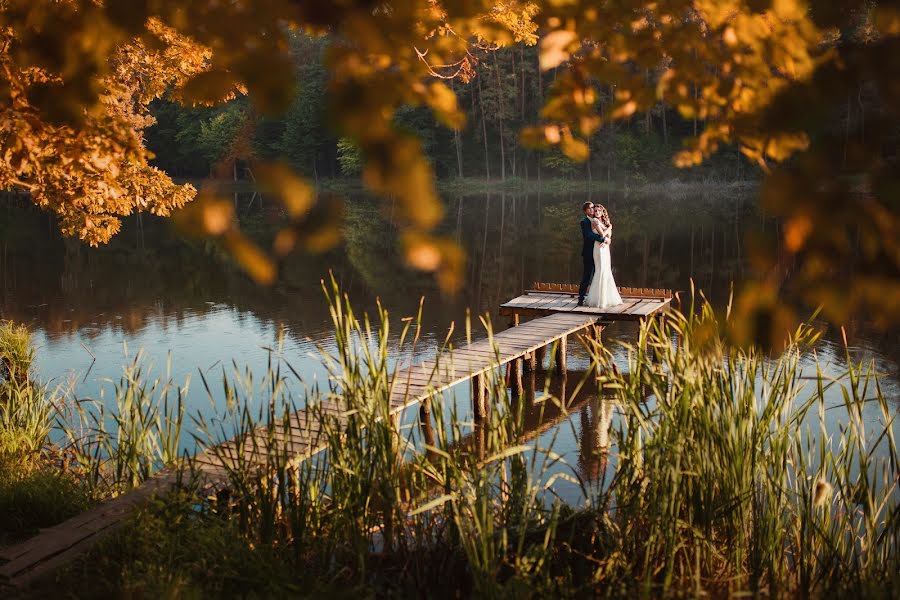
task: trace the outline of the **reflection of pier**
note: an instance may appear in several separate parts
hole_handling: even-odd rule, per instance
[[[566,373],[567,338],[573,334],[597,335],[610,321],[637,320],[655,316],[667,310],[673,294],[666,290],[640,290],[621,288],[625,303],[613,309],[594,309],[576,306],[571,286],[559,284],[535,284],[535,289],[501,306],[501,314],[510,315],[513,327],[462,347],[448,349],[434,358],[395,372],[390,400],[392,415],[399,415],[408,407],[419,404],[426,406],[437,393],[457,384],[472,380],[475,423],[482,421],[489,410],[486,375],[500,366],[507,365],[514,392],[524,402],[534,404],[533,373],[542,363],[547,347],[556,349],[555,365],[559,374]],[[30,539],[0,551],[0,583],[19,586],[85,552],[105,533],[112,531],[145,499],[176,484],[178,476],[167,470],[132,491],[95,507],[69,520],[47,529]],[[268,438],[272,431],[264,427],[239,438],[221,444],[194,458],[200,476],[212,482],[227,481],[228,468],[239,464],[244,468],[266,467],[268,453],[285,453],[294,465],[326,449],[327,444],[316,415],[327,413],[335,416],[341,425],[349,420],[339,399],[329,399],[313,407],[290,414],[287,427],[275,432],[275,448]],[[548,428],[561,416],[552,417],[553,409],[545,402],[543,419],[531,423],[537,436],[545,423]],[[603,435],[603,410],[596,410],[590,420],[600,442]],[[598,464],[582,458],[588,472],[602,472]],[[566,378],[561,378],[558,397],[566,398]],[[522,316],[539,318],[520,324]],[[564,404],[554,409],[564,412]],[[523,374],[529,385],[523,386]]]
[[[522,432],[518,442],[524,442],[536,438],[578,414],[581,433],[578,462],[583,477],[587,480],[598,480],[605,470],[606,458],[609,448],[609,433],[614,407],[613,398],[599,396],[597,387],[592,384],[593,374],[570,371],[555,375],[547,380],[542,373],[533,370],[525,375],[520,396],[516,394],[515,382],[509,381],[508,385],[513,394],[510,409],[522,409]],[[476,422],[474,431],[456,442],[457,446],[467,447],[483,458],[485,454],[484,424]],[[420,406],[419,423],[425,443],[435,447],[435,435],[428,401]]]

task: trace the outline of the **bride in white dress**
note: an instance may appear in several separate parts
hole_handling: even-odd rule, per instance
[[[608,213],[604,207],[598,204],[594,208],[594,216],[591,220],[592,228],[595,232],[606,237],[606,241],[602,243],[595,242],[593,250],[594,273],[584,305],[589,307],[604,308],[621,304],[622,300],[612,274],[610,248],[612,228]]]

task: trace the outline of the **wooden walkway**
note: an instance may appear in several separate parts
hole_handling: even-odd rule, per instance
[[[446,389],[468,380],[473,381],[473,409],[476,422],[489,410],[483,374],[510,362],[521,387],[521,370],[533,370],[545,348],[555,344],[557,351],[556,369],[565,373],[567,336],[595,326],[601,328],[613,320],[635,320],[665,309],[672,297],[622,295],[628,300],[621,311],[581,310],[574,306],[571,289],[551,288],[560,284],[536,284],[535,289],[503,305],[500,313],[512,316],[516,326],[479,341],[443,352],[434,358],[397,371],[391,396],[391,414],[398,415],[406,408],[424,401]],[[177,483],[177,474],[167,469],[136,489],[92,508],[69,520],[41,531],[32,538],[0,550],[0,588],[20,588],[86,551],[103,536],[125,521],[130,512],[152,495],[166,491]],[[341,420],[346,418],[339,399],[331,399],[290,415],[289,426],[274,432],[261,428],[242,438],[226,442],[195,457],[195,465],[202,479],[214,484],[226,481],[229,468],[240,461],[245,466],[265,466],[267,452],[275,451],[267,437],[273,433],[291,458],[294,465],[324,450],[327,444],[316,415],[327,413]],[[543,316],[519,325],[519,316]]]
[[[578,286],[573,284],[533,283],[533,287],[523,294],[501,305],[499,314],[517,317],[523,316],[534,317],[562,313],[569,313],[591,315],[606,321],[637,321],[658,315],[668,310],[673,298],[673,291],[665,289],[620,287],[619,291],[623,301],[620,305],[599,309],[577,305]]]

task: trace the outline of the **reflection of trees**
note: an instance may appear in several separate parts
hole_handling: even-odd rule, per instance
[[[260,288],[245,278],[211,242],[185,242],[162,221],[144,215],[142,226],[135,217],[128,218],[123,231],[108,247],[93,249],[60,239],[41,212],[8,204],[0,212],[0,233],[2,237],[0,311],[5,316],[29,322],[38,317],[51,334],[77,330],[87,324],[106,322],[133,332],[149,320],[179,319],[184,311],[207,312],[207,302],[224,302],[263,318],[283,321],[289,327],[321,326],[328,318],[318,282],[331,268],[358,305],[365,306],[379,296],[394,313],[412,314],[424,293],[430,326],[439,333],[444,325],[463,316],[467,306],[477,313],[495,310],[500,302],[518,294],[534,280],[574,281],[580,277],[580,195],[491,193],[450,198],[440,234],[459,240],[468,257],[465,289],[457,299],[442,298],[431,278],[406,268],[398,250],[391,215],[369,198],[351,196],[347,206],[345,247],[320,256],[293,254],[280,263],[280,283],[273,288]],[[727,294],[730,280],[741,273],[740,232],[749,219],[748,202],[739,199],[704,196],[676,198],[613,196],[605,200],[616,226],[612,260],[620,285],[686,289],[691,276],[717,299]],[[244,229],[265,244],[275,231],[272,203],[250,202],[256,195],[237,198]]]
[[[378,292],[391,289],[404,290],[413,294],[417,297],[429,286],[429,282],[420,274],[404,267],[402,257],[398,250],[395,229],[383,216],[378,204],[363,197],[347,204],[344,233],[346,256],[349,263],[370,289]]]
[[[625,197],[614,195],[603,203],[610,209],[615,225],[615,240],[613,248],[614,270],[621,285],[687,289],[691,276],[715,298],[725,297],[732,281],[742,273],[741,233],[751,216],[751,199],[702,195],[674,199],[661,197]],[[468,293],[470,305],[482,311],[495,309],[502,300],[518,294],[534,280],[577,281],[581,273],[579,220],[582,197],[573,194],[539,195],[507,195],[494,193],[470,196],[451,202],[449,223],[460,232],[459,238],[470,260]]]
[[[165,221],[144,216],[141,234],[135,221],[129,220],[123,232],[106,247],[91,249],[76,241],[61,239],[53,229],[48,229],[45,215],[28,207],[0,211],[0,230],[2,238],[0,317],[26,322],[37,320],[50,336],[81,331],[87,338],[104,326],[133,332],[143,329],[151,320],[165,327],[170,322],[178,322],[188,313],[203,314],[210,310],[209,302],[228,302],[240,310],[251,310],[263,319],[271,319],[292,304],[287,288],[265,289],[254,284],[222,258],[220,251],[208,242],[187,242],[172,232]],[[295,264],[288,265],[291,275],[315,283],[316,301],[302,311],[300,316],[316,314],[320,323],[329,317],[317,282],[326,269],[320,268],[323,257],[314,265],[298,256]]]

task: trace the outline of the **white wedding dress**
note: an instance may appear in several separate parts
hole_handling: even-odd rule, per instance
[[[586,307],[603,308],[614,306],[622,303],[611,269],[611,257],[609,245],[594,243],[593,252],[594,272],[584,304]]]

